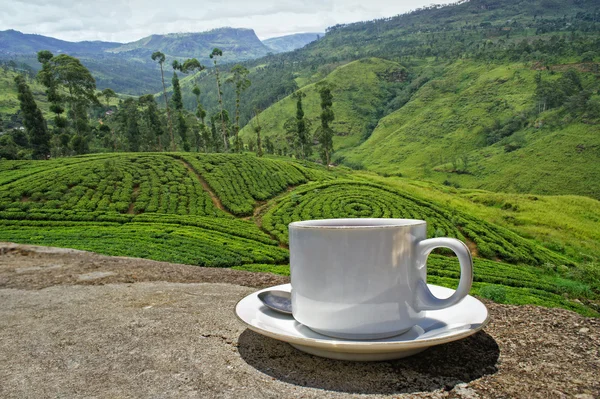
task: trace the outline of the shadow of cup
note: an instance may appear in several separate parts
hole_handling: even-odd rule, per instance
[[[297,350],[286,343],[266,337],[247,329],[238,337],[238,350],[244,361],[259,371],[279,380],[295,385],[356,394],[383,394],[424,392],[442,389],[450,390],[457,384],[466,383],[498,371],[496,366],[499,356],[499,348],[495,340],[488,334],[482,331],[464,339],[450,343],[433,347],[417,355],[399,360],[380,362],[355,362],[332,360],[310,355]]]

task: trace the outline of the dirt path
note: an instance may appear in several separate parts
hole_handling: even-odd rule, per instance
[[[254,208],[252,216],[241,217],[240,219],[249,221],[253,220],[257,227],[275,241],[279,243],[279,247],[289,249],[289,246],[284,243],[282,243],[268,231],[262,227],[262,215],[271,200],[275,200],[286,194],[296,188],[298,186],[289,186],[285,191],[272,199],[268,201],[257,201],[257,206]],[[189,163],[182,159],[178,159],[190,172],[198,178],[203,188],[209,195],[214,205],[219,209],[233,216],[235,216],[226,209],[216,194],[212,190],[205,180]]]
[[[268,206],[270,202],[275,201],[275,202],[279,199],[295,189],[295,188],[299,186],[288,186],[286,190],[271,199],[267,201],[258,201],[257,205],[254,209],[252,217],[243,218],[246,220],[250,220],[252,219],[259,229],[269,236],[274,240],[279,242],[279,247],[289,249],[289,245],[284,243],[280,242],[278,238],[271,234],[271,232],[264,228],[262,224],[262,217],[266,211]]]
[[[134,214],[135,200],[139,194],[140,188],[139,184],[136,184],[133,189],[132,197],[132,201],[129,206],[127,214]]]
[[[229,214],[232,214],[224,206],[216,194],[212,190],[206,181],[189,163],[182,159],[178,159],[191,173],[197,177],[201,184],[203,188],[209,195],[215,207]]]

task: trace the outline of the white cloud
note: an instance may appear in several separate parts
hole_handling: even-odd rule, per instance
[[[311,31],[324,31],[326,27],[338,24],[391,16],[430,4],[432,0],[408,0],[404,1],[372,0],[366,2],[362,0],[289,0],[270,1],[262,0],[180,0],[176,1],[152,0],[113,1],[107,0],[54,0],[50,3],[46,0],[9,0],[8,4],[0,4],[0,30],[14,29],[27,33],[35,33],[72,41],[99,40],[124,42],[133,41],[154,33],[195,32],[226,26],[252,28],[261,39],[293,33]]]

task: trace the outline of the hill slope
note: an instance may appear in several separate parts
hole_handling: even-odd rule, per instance
[[[336,118],[333,123],[333,128],[336,133],[334,144],[337,149],[357,146],[376,124],[386,103],[403,87],[407,84],[408,72],[403,66],[395,62],[374,58],[355,61],[337,68],[323,80],[334,86],[333,95],[335,100],[333,107]],[[288,96],[263,112],[259,117],[263,136],[272,138],[277,147],[282,148],[288,146],[285,137],[284,124],[290,118],[295,117],[296,109],[296,101],[292,96]],[[303,100],[303,108],[306,116],[311,122],[313,131],[318,126],[320,114],[320,98],[314,83],[300,89],[306,96]],[[242,137],[246,140],[254,136],[252,125],[257,122],[253,119],[241,131]]]
[[[562,108],[537,114],[531,112],[537,106],[535,80],[538,72],[518,64],[492,65],[466,61],[459,61],[446,67],[442,76],[429,82],[416,92],[409,103],[381,120],[368,140],[355,149],[340,152],[339,156],[347,162],[380,172],[449,182],[463,186],[509,192],[524,192],[544,194],[561,193],[577,194],[600,198],[600,168],[595,167],[600,153],[600,137],[597,132],[600,120],[596,116],[568,113]],[[592,93],[599,89],[594,73],[583,73],[581,77],[584,87]],[[543,73],[542,78],[558,80],[565,74],[559,72]],[[599,97],[593,95],[589,101],[598,101]],[[577,178],[585,175],[585,181]]]
[[[208,266],[232,267],[289,274],[286,224],[293,220],[326,217],[409,217],[428,220],[428,236],[455,236],[467,242],[476,256],[474,292],[504,302],[564,307],[589,315],[598,315],[596,301],[600,292],[597,268],[576,264],[567,252],[560,254],[506,228],[486,221],[470,213],[468,207],[462,209],[429,199],[417,190],[406,191],[396,180],[381,179],[374,184],[367,176],[341,170],[333,171],[289,161],[257,158],[251,155],[181,154],[109,154],[42,161],[0,161],[0,240],[83,249],[113,255],[131,256]],[[455,258],[442,254],[430,255],[428,265],[430,282],[455,287],[458,272]],[[596,201],[589,214],[600,218],[600,207]],[[573,211],[572,218],[589,218]],[[576,208],[564,207],[567,214]]]

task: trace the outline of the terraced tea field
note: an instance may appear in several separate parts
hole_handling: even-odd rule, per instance
[[[341,170],[329,171],[315,165],[243,154],[103,154],[46,161],[0,161],[0,240],[89,250],[110,255],[141,257],[172,262],[288,274],[287,224],[296,220],[345,217],[384,217],[425,219],[428,223],[428,236],[451,236],[466,241],[475,255],[475,280],[473,292],[500,302],[564,307],[588,315],[598,315],[598,299],[600,288],[594,278],[574,277],[579,266],[576,262],[506,228],[485,221],[469,213],[407,192],[380,179],[375,183],[363,175]],[[457,260],[450,253],[441,251],[429,257],[429,282],[454,287],[458,276]]]

